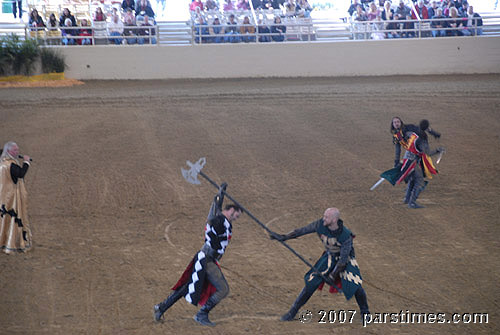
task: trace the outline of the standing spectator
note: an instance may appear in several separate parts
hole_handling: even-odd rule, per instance
[[[448,22],[446,21],[446,17],[442,14],[443,10],[440,8],[436,8],[436,14],[433,18],[432,16],[433,21],[431,23],[432,33],[433,37],[442,37],[446,36],[446,29],[448,26]]]
[[[136,6],[135,4],[135,0],[123,0],[121,7],[124,13],[125,12],[129,9],[134,10],[135,10]]]
[[[82,29],[80,29],[79,36],[84,38],[77,39],[77,43],[80,45],[92,45],[92,38],[91,40],[92,34],[92,30],[88,29],[89,25],[88,21],[86,19],[82,19],[81,24]]]
[[[105,14],[103,12],[101,7],[97,7],[94,16],[94,21],[103,22],[107,20],[107,18]]]
[[[65,24],[66,19],[70,18],[72,26],[75,27],[77,26],[75,17],[73,16],[68,8],[64,8],[63,11],[63,13],[60,18],[59,21],[60,26],[64,26]]]
[[[240,33],[242,36],[242,41],[245,42],[255,42],[256,38],[255,37],[255,30],[256,32],[255,26],[251,25],[251,23],[248,16],[245,16],[242,24],[240,27]]]
[[[19,14],[19,19],[22,20],[22,1],[20,0],[15,0],[17,1],[12,1],[12,9],[14,17],[15,20],[17,17],[17,11]]]
[[[259,42],[271,42],[270,30],[268,26],[264,24],[262,19],[260,19],[258,23],[258,34],[260,35],[259,38]]]
[[[225,38],[225,42],[234,43],[239,43],[240,41],[239,33],[239,29],[237,21],[235,19],[235,15],[231,14],[227,23],[227,25],[225,29],[225,33],[226,37]]]
[[[123,39],[118,36],[122,36],[124,31],[124,26],[120,19],[119,19],[118,15],[113,15],[112,18],[111,22],[109,22],[107,26],[108,32],[108,36],[110,36],[109,41],[114,44],[118,45],[122,44]]]
[[[213,0],[207,0],[205,3],[205,10],[208,11],[213,11],[218,9],[218,4]]]
[[[154,28],[150,28],[154,26],[153,25],[149,20],[149,16],[146,15],[142,17],[141,16],[140,21],[138,17],[138,25],[139,25],[144,28],[139,29],[138,34],[139,35],[138,40],[138,44],[142,45],[145,44],[156,44],[156,37],[155,39],[156,32]]]
[[[151,6],[151,4],[149,0],[138,0],[138,4],[137,2],[135,13],[137,18],[138,15],[145,16],[147,15],[148,17],[153,18],[155,17],[155,14]]]
[[[72,22],[70,18],[66,18],[64,22],[63,27],[68,27],[65,29],[61,29],[62,39],[62,43],[65,45],[75,45],[76,43],[74,38],[72,38],[73,36],[78,35],[76,30],[71,28],[73,28]]]
[[[192,1],[189,6],[189,10],[192,11],[196,11],[197,8],[199,8],[201,12],[203,10],[204,6],[201,0],[192,0]]]
[[[232,1],[233,0],[225,0],[225,2],[223,8],[224,12],[230,11],[234,11],[235,9],[235,7]]]
[[[54,13],[51,13],[47,22],[47,35],[48,39],[47,43],[51,45],[61,44],[60,43],[60,39],[61,33],[59,30],[59,22],[56,17]]]
[[[284,41],[285,37],[286,30],[286,26],[282,25],[280,16],[275,16],[274,21],[274,23],[271,28],[272,37],[273,41],[277,42],[281,42]]]
[[[27,208],[27,195],[24,178],[30,166],[30,157],[26,155],[22,156],[23,162],[21,167],[19,161],[19,146],[14,142],[7,142],[0,152],[0,214],[0,249],[7,254],[14,252],[26,252],[30,250],[32,246],[32,235],[28,218]]]
[[[223,36],[224,34],[224,29],[220,22],[219,18],[215,17],[212,23],[209,28],[210,40],[210,42],[218,43],[222,43],[224,40]]]

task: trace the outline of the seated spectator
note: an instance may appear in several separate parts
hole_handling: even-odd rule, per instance
[[[220,43],[224,42],[224,38],[223,37],[224,33],[224,29],[220,22],[219,18],[215,17],[212,23],[209,28],[210,39],[209,41],[213,43]]]
[[[135,11],[136,17],[139,15],[144,16],[142,17],[147,16],[152,19],[156,16],[151,6],[151,4],[149,0],[138,0]]]
[[[135,16],[133,12],[133,9],[129,8],[123,13],[123,22],[131,21],[134,22],[134,26],[135,24]]]
[[[43,38],[44,36],[44,28],[46,27],[44,21],[43,23],[43,19],[39,16],[37,9],[33,9],[29,16],[29,25],[31,28],[31,35],[32,37]]]
[[[124,16],[124,30],[123,35],[125,40],[128,45],[132,45],[137,43],[138,28],[136,26],[135,17],[132,15],[128,15]],[[130,8],[127,10],[131,12]]]
[[[355,23],[353,25],[354,35],[354,39],[364,39],[368,37],[365,34],[367,30],[367,27],[365,22],[369,20],[368,19],[364,10],[363,9],[362,5],[358,5],[352,19]]]
[[[207,43],[208,39],[209,31],[208,26],[203,17],[201,16],[200,16],[194,26],[194,34],[195,42],[198,43]]]
[[[399,36],[398,31],[397,31],[399,26],[393,21],[396,20],[394,15],[394,11],[391,7],[391,3],[388,0],[384,2],[383,9],[381,13],[381,19],[384,21],[391,21],[389,22],[385,22],[384,26],[385,30],[391,30],[387,32],[386,31],[385,36],[388,38],[398,38]]]
[[[403,23],[403,30],[401,34],[401,37],[406,38],[414,38],[416,34],[415,33],[415,28],[414,23],[411,18],[411,15],[409,14],[405,17],[401,17],[400,20],[404,20],[407,21]]]
[[[124,30],[124,26],[122,22],[119,18],[118,15],[113,15],[111,21],[112,22],[109,22],[107,26],[108,34],[110,36],[109,41],[111,43],[118,45],[122,44],[123,38],[120,37],[123,35]]]
[[[138,23],[138,26],[141,26],[142,28],[138,30],[138,44],[142,45],[145,44],[156,44],[156,30],[153,28],[151,28],[155,26],[151,23],[149,16],[146,15],[142,17],[137,19]]]
[[[254,10],[262,9],[263,7],[263,0],[252,0],[252,3]]]
[[[250,8],[250,4],[249,6],[248,0],[237,0],[237,4],[236,9],[242,11],[251,9]]]
[[[287,17],[295,16],[296,12],[296,5],[294,1],[295,0],[286,0],[286,2],[284,2],[285,14]]]
[[[136,6],[135,4],[135,0],[123,0],[121,7],[124,13],[125,12],[129,9],[134,10],[135,10]]]
[[[71,20],[73,28],[77,26],[75,17],[73,16],[68,8],[64,8],[63,10],[63,14],[61,16],[59,20],[59,25],[61,26],[65,26],[65,20],[69,18]]]
[[[438,7],[437,2],[438,1],[434,0],[431,2],[431,6],[427,8],[428,10],[428,17],[432,19],[433,17],[437,15],[437,9]]]
[[[80,45],[92,45],[92,30],[87,28],[87,29],[85,28],[90,26],[87,20],[86,19],[82,19],[80,26],[84,29],[79,29],[79,36],[84,38],[77,39],[77,43]]]
[[[259,42],[271,42],[270,30],[268,26],[263,24],[263,20],[261,18],[258,23],[258,26]]]
[[[243,20],[242,24],[240,27],[240,33],[242,37],[242,41],[247,43],[250,42],[255,42],[256,38],[255,37],[255,30],[256,32],[255,26],[251,25],[251,23],[248,16],[245,16]]]
[[[94,15],[94,19],[93,20],[98,22],[102,22],[107,20],[107,18],[105,14],[103,12],[101,7],[97,7]]]
[[[428,11],[427,7],[424,5],[424,1],[422,0],[418,0],[416,4],[415,3],[415,8],[416,12],[413,10],[411,10],[411,18],[414,20],[418,19],[417,18],[417,13],[421,20],[427,19],[429,18]]]
[[[376,19],[380,14],[380,11],[377,6],[374,2],[371,2],[369,6],[369,8],[366,14],[368,21],[372,21]]]
[[[454,7],[449,7],[450,15],[449,19],[454,19],[449,21],[448,20],[449,27],[454,29],[452,29],[448,30],[448,36],[463,36],[463,32],[462,32],[464,27],[463,22],[463,18],[459,17],[458,14],[458,10]]]
[[[433,18],[432,16],[433,21],[431,23],[432,33],[433,37],[442,37],[446,36],[446,28],[448,27],[448,23],[445,19],[447,18],[441,13],[443,12],[441,8],[436,8],[436,14]]]
[[[299,17],[303,17],[307,18],[310,17],[310,14],[313,9],[311,5],[309,4],[308,0],[298,0],[296,4],[296,12]]]
[[[236,9],[232,1],[233,0],[225,0],[225,2],[223,8],[223,9],[225,12],[230,11],[234,11]]]
[[[398,14],[398,17],[403,20],[406,19],[407,16],[411,14],[410,12],[410,8],[405,5],[404,0],[399,0],[399,4],[395,11],[395,14]]]
[[[225,42],[234,43],[239,43],[240,41],[239,33],[239,29],[237,21],[235,19],[235,15],[231,14],[227,23],[225,30]]]
[[[60,44],[60,39],[61,33],[59,29],[59,22],[56,17],[54,13],[51,13],[47,22],[47,43],[51,45],[55,45]]]
[[[218,4],[213,0],[207,0],[205,3],[204,7],[206,11],[214,11],[218,9]]]
[[[192,0],[192,1],[189,5],[189,10],[192,11],[196,11],[197,8],[200,8],[198,9],[203,10],[204,6],[201,0]]]
[[[72,20],[68,17],[69,18],[66,18],[62,26],[63,27],[67,27],[70,29],[61,29],[62,39],[62,44],[66,45],[75,45],[76,43],[74,38],[71,38],[76,35],[77,35],[76,30],[70,28],[73,28]]]
[[[381,17],[381,15],[378,15],[373,21],[372,25],[372,29],[373,31],[371,35],[371,38],[375,40],[378,40],[385,39],[385,33],[381,31],[385,30],[384,29],[384,23]]]
[[[348,9],[349,16],[351,16],[352,18],[353,14],[357,11],[357,6],[359,5],[363,7],[363,6],[360,2],[360,0],[353,0],[352,3]]]
[[[274,20],[274,24],[271,26],[272,40],[276,42],[280,42],[284,41],[286,29],[286,26],[282,25],[281,23],[281,19],[279,16],[275,16]]]
[[[474,12],[473,8],[474,7],[469,5],[467,9],[467,18],[466,25],[468,30],[472,36],[478,35],[482,35],[482,30],[483,22],[481,16],[477,13]]]

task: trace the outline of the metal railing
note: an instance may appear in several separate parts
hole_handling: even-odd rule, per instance
[[[108,33],[107,26],[94,21],[91,27],[72,27],[42,28],[31,27],[24,24],[0,24],[0,35],[16,34],[23,38],[35,38],[45,45],[63,44],[63,31],[75,31],[71,36],[76,45],[82,40],[89,39],[92,45],[113,44],[109,40],[119,38],[123,41],[132,42],[134,37],[144,39],[144,44],[168,45],[196,45],[212,43],[236,43],[241,42],[254,43],[275,42],[288,43],[293,42],[298,43],[327,42],[336,41],[410,37],[417,38],[428,38],[440,36],[500,36],[500,15],[494,14],[482,16],[483,25],[479,25],[479,19],[472,19],[472,25],[465,27],[468,18],[448,18],[417,20],[370,21],[332,20],[286,20],[282,23],[256,24],[239,24],[234,28],[229,28],[234,32],[227,35],[229,25],[225,24],[215,25],[199,25],[191,21],[167,22],[158,22],[153,26],[124,26],[125,31],[130,30],[147,30],[147,34],[140,36],[136,34],[130,35],[112,36]],[[282,25],[287,29],[281,33],[272,31],[272,27]],[[89,34],[82,36],[76,31],[89,30]],[[436,22],[445,22],[446,26],[438,27]],[[447,23],[459,23],[455,28]],[[240,33],[243,26],[247,32],[243,34]],[[216,35],[217,28],[221,28]]]

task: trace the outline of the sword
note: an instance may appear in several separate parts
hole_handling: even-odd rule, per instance
[[[386,178],[380,178],[370,189],[370,191],[372,191],[382,183],[385,179]]]

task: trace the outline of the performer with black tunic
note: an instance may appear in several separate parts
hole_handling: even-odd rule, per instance
[[[220,189],[211,206],[205,229],[205,242],[201,249],[194,257],[179,280],[173,288],[174,292],[171,293],[169,297],[162,302],[154,306],[154,320],[158,322],[169,308],[183,296],[190,304],[203,306],[194,317],[194,320],[202,325],[211,326],[216,325],[208,319],[208,313],[224,298],[229,294],[229,286],[220,268],[218,262],[224,253],[232,237],[232,222],[240,217],[242,210],[239,206],[233,204],[227,205],[222,211],[222,206],[226,184],[223,184]]]

